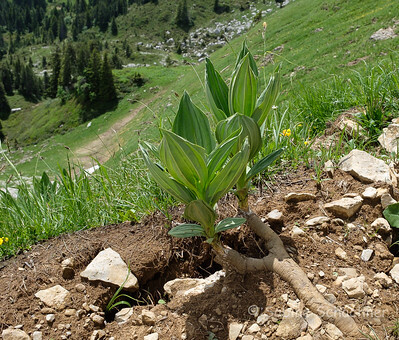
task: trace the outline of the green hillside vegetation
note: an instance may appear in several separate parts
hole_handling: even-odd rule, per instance
[[[211,58],[217,70],[221,70],[222,77],[228,81],[234,66],[236,56],[244,39],[254,55],[261,72],[262,88],[277,65],[281,64],[282,94],[267,122],[267,134],[261,154],[266,154],[283,146],[288,147],[279,164],[303,164],[314,167],[316,179],[320,174],[321,166],[327,158],[337,159],[346,151],[355,147],[361,149],[371,145],[389,117],[398,116],[399,101],[398,38],[379,41],[371,40],[370,36],[381,28],[395,27],[395,18],[399,18],[399,9],[393,0],[376,4],[370,0],[336,1],[329,3],[316,0],[309,1],[297,0],[265,17],[246,34],[213,53]],[[41,217],[34,217],[23,223],[30,232],[17,240],[11,236],[6,250],[2,248],[3,254],[7,255],[38,240],[61,232],[138,218],[159,206],[167,215],[166,208],[174,202],[168,195],[160,196],[159,190],[148,177],[136,153],[139,140],[159,141],[158,125],[170,127],[170,118],[174,116],[184,89],[188,92],[196,105],[207,111],[203,88],[204,63],[191,65],[180,64],[173,67],[155,66],[113,70],[115,84],[119,94],[119,101],[113,108],[102,115],[76,127],[63,134],[55,135],[43,142],[17,149],[11,143],[7,156],[23,176],[40,175],[45,169],[51,178],[58,177],[65,194],[51,203],[55,210],[46,215],[46,227],[40,223]],[[362,122],[369,132],[367,141],[355,137],[342,140],[336,149],[314,150],[310,147],[314,137],[324,131],[326,124],[340,113],[355,106],[367,113]],[[104,143],[104,160],[110,158],[94,177],[87,175],[80,169],[60,173],[58,166],[67,168],[67,161],[78,159],[79,152],[102,134],[111,130],[116,123],[133,113],[133,117]],[[79,105],[73,98],[61,106],[59,98],[40,103],[30,113],[26,127],[39,117],[55,130],[63,128],[50,120],[50,114],[57,112],[57,116],[70,115],[76,123],[79,118]],[[4,202],[1,210],[10,222],[1,226],[3,235],[17,235],[16,226],[27,217],[43,211],[43,206],[32,207],[18,214],[16,207],[31,195],[27,186],[25,196],[17,200],[11,213],[4,213],[10,209]],[[24,120],[26,112],[21,111],[2,123],[6,130],[18,126],[18,116]],[[16,171],[4,160],[3,179],[7,178]],[[76,187],[78,207],[65,205],[74,195],[71,185]],[[140,88],[131,81],[138,72],[145,81]],[[10,102],[22,106],[26,103],[17,95]],[[261,1],[256,3],[259,9],[271,7]],[[84,219],[74,216],[84,209]],[[95,206],[87,203],[96,200],[103,203]],[[123,34],[118,24],[118,35]],[[263,25],[263,21],[267,21],[267,30]],[[52,217],[58,221],[54,227]],[[70,214],[67,219],[63,219],[64,214]],[[110,142],[116,148],[108,148]],[[73,175],[76,170],[82,175]],[[119,16],[116,21],[122,20],[123,16]],[[34,195],[41,195],[39,190]]]

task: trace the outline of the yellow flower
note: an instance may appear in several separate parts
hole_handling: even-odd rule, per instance
[[[267,23],[265,22],[263,22],[263,27],[266,31],[267,25]]]
[[[4,244],[3,243],[3,238],[0,238],[0,245]]]
[[[309,143],[309,141],[305,141],[304,144],[306,147]]]
[[[289,129],[284,129],[282,132],[282,136],[289,137],[291,134],[291,130]]]
[[[8,237],[4,237],[4,241],[7,242],[9,241]]]
[[[301,122],[299,125],[298,123],[298,127],[302,127],[302,126]]]

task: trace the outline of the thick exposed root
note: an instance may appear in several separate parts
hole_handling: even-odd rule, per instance
[[[261,259],[258,259],[246,257],[234,250],[226,247],[219,247],[214,249],[223,262],[232,265],[238,272],[243,273],[265,270],[275,272],[283,279],[290,284],[297,295],[311,311],[317,314],[326,321],[336,325],[342,331],[345,336],[350,337],[358,338],[361,334],[353,318],[326,300],[310,281],[307,276],[295,261],[288,255],[282,242],[278,235],[266,224],[262,222],[258,216],[252,213],[244,213],[249,227],[260,237],[266,241],[266,246],[269,252],[267,256]]]

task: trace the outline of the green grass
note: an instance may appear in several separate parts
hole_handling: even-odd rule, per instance
[[[397,114],[399,97],[398,39],[374,42],[368,39],[376,30],[393,25],[392,19],[399,16],[399,9],[393,0],[377,4],[370,0],[336,0],[330,3],[314,0],[310,1],[298,0],[266,17],[268,25],[265,40],[262,36],[263,28],[261,22],[245,36],[234,40],[227,46],[215,52],[210,59],[228,82],[235,62],[235,51],[239,51],[241,43],[246,39],[260,66],[267,55],[273,54],[274,62],[261,67],[265,82],[277,64],[282,63],[283,91],[277,106],[269,117],[262,156],[282,146],[288,147],[279,165],[295,167],[302,163],[314,168],[316,181],[320,179],[321,167],[327,159],[337,159],[351,148],[370,149],[374,138],[387,119]],[[0,216],[0,237],[8,237],[10,241],[0,247],[0,256],[9,256],[39,240],[65,232],[137,218],[159,207],[165,211],[173,202],[152,183],[134,155],[139,140],[158,141],[159,135],[157,127],[161,124],[168,127],[184,90],[189,92],[195,104],[206,110],[206,106],[202,84],[204,76],[204,64],[164,68],[159,66],[114,71],[119,84],[128,86],[134,72],[139,72],[148,80],[143,87],[126,96],[114,109],[92,120],[90,129],[85,123],[62,135],[56,135],[45,141],[8,154],[22,176],[39,175],[47,169],[49,177],[57,182],[56,196],[48,184],[44,192],[21,183],[18,200],[5,195],[1,201]],[[68,159],[74,159],[75,151],[93,139],[146,102],[148,107],[139,111],[135,118],[118,132],[117,139],[121,150],[93,176],[85,174],[81,168],[71,168],[65,173],[57,167],[68,168]],[[337,146],[326,150],[312,150],[313,136],[323,131],[326,122],[353,106],[361,107],[367,114],[362,123],[368,129],[371,142],[342,135]],[[43,105],[62,111],[58,103],[50,101],[39,105],[37,111],[26,119],[28,123],[38,117],[45,120]],[[7,179],[15,170],[4,161],[2,179]],[[347,63],[367,56],[366,63],[360,62],[352,66]],[[73,113],[74,103],[69,101],[64,107]],[[278,52],[270,52],[282,44],[284,49]],[[282,133],[284,129],[291,129],[290,137]]]

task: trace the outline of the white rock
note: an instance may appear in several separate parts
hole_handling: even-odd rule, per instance
[[[381,197],[381,204],[383,209],[384,209],[388,206],[392,204],[394,204],[398,202],[394,199],[392,197],[389,193],[384,193]]]
[[[306,330],[307,324],[300,314],[295,312],[290,309],[284,311],[284,315],[279,325],[275,334],[277,338],[296,338],[300,336],[302,332]]]
[[[342,286],[344,290],[348,295],[351,298],[363,298],[365,295],[365,291],[363,290],[367,287],[365,287],[365,280],[364,276],[360,276],[360,277],[348,279],[342,283]]]
[[[309,328],[313,331],[315,331],[320,328],[321,324],[322,326],[322,321],[320,317],[317,315],[311,312],[309,312],[305,315],[305,319],[307,323]]]
[[[229,325],[229,340],[236,340],[238,337],[244,325],[239,323],[234,322]]]
[[[347,253],[341,248],[339,247],[335,249],[335,254],[339,259],[343,260],[347,260]]]
[[[335,325],[328,323],[325,328],[326,330],[326,332],[331,338],[332,339],[336,340],[343,339],[343,334]]]
[[[296,226],[294,226],[291,232],[291,236],[302,236],[306,234],[305,231],[300,228]]]
[[[378,232],[384,234],[389,233],[392,231],[391,227],[389,223],[386,219],[382,218],[378,218],[370,225]]]
[[[392,269],[390,272],[391,277],[395,280],[395,282],[399,284],[399,264],[396,264]]]
[[[92,334],[91,335],[90,340],[97,340],[104,339],[106,335],[105,331],[101,329],[97,329],[99,330],[94,330]]]
[[[381,272],[374,275],[374,279],[380,283],[382,287],[387,288],[391,286],[393,282],[391,278],[383,272]]]
[[[375,40],[385,40],[389,39],[394,38],[397,36],[394,29],[390,27],[389,27],[386,29],[382,28],[377,31],[371,35],[370,39]]]
[[[376,158],[364,151],[354,149],[347,155],[340,159],[339,165],[340,169],[344,171],[349,173],[356,178],[365,183],[380,182],[391,183],[390,176],[389,168],[387,164],[383,161],[377,158]]]
[[[48,314],[47,313],[46,318],[47,323],[52,324],[55,320],[55,314]]]
[[[267,314],[261,314],[257,317],[256,322],[257,324],[261,326],[262,326],[267,323],[267,322],[270,318],[271,317]]]
[[[325,275],[326,274],[322,271],[319,271],[319,275],[322,279]]]
[[[110,285],[120,287],[126,279],[129,274],[129,277],[123,288],[129,291],[134,291],[138,289],[138,280],[131,272],[129,273],[128,267],[119,254],[110,248],[107,248],[99,253],[80,275],[81,277],[91,281],[101,282]]]
[[[245,340],[254,340],[254,336],[250,335],[245,335],[240,339]]]
[[[255,333],[259,332],[261,328],[260,327],[257,323],[255,323],[252,325],[247,329],[248,333]]]
[[[388,193],[389,193],[389,189],[387,188],[377,188],[377,194],[376,198],[381,198],[383,194]]]
[[[320,225],[322,224],[330,221],[330,218],[325,216],[320,216],[312,218],[305,222],[305,225],[309,227]]]
[[[362,135],[364,130],[362,126],[357,122],[346,117],[344,117],[339,121],[338,126],[338,127],[341,131],[345,131],[349,135],[353,136],[354,135]]]
[[[34,331],[32,334],[32,340],[42,340],[43,338],[42,332],[38,331]]]
[[[128,321],[128,320],[133,314],[133,308],[124,308],[119,311],[119,312],[115,314],[115,318],[114,319],[118,324],[122,324]]]
[[[2,339],[5,340],[29,340],[31,339],[28,334],[23,331],[18,329],[13,329],[9,328],[2,331]]]
[[[298,202],[312,200],[316,199],[316,198],[315,194],[303,192],[305,193],[290,193],[288,194],[284,197],[286,202]]]
[[[271,212],[267,214],[267,220],[272,223],[273,222],[281,222],[282,220],[283,214],[279,210],[275,209],[271,211]]]
[[[159,338],[159,334],[157,333],[153,333],[151,334],[150,334],[146,336],[144,336],[144,340],[158,340]]]
[[[297,301],[290,299],[287,302],[288,307],[289,307],[296,311],[299,311],[300,307],[300,301]]]
[[[367,187],[362,194],[362,197],[365,199],[375,199],[377,196],[377,189],[376,189],[373,187]]]
[[[56,286],[43,290],[38,291],[35,295],[35,297],[39,298],[41,301],[49,307],[60,309],[66,308],[65,307],[69,296],[69,291],[59,285],[56,285]]]
[[[319,284],[316,284],[316,287],[321,294],[323,294],[327,291],[327,287],[323,285]]]
[[[324,170],[331,179],[333,177],[335,168],[333,162],[331,160],[327,160],[329,161],[325,162],[324,166]]]
[[[204,279],[191,279],[193,278],[176,279],[169,281],[164,285],[164,289],[166,293],[170,296],[193,296],[204,293],[208,289],[214,286],[220,279],[220,278],[225,276],[225,270],[220,270],[211,275]]]
[[[349,219],[350,218],[359,211],[362,205],[363,201],[363,199],[359,196],[358,196],[354,198],[343,198],[339,200],[328,203],[324,205],[324,208],[332,213],[336,216],[345,218]]]
[[[362,251],[361,258],[364,262],[368,262],[370,259],[374,251],[371,249],[365,249]]]
[[[336,296],[334,294],[330,293],[329,294],[325,294],[325,296],[324,296],[327,301],[333,304],[336,302]]]
[[[288,299],[288,294],[284,293],[286,294],[282,294],[281,297],[282,301],[287,302],[288,302],[289,298]]]

